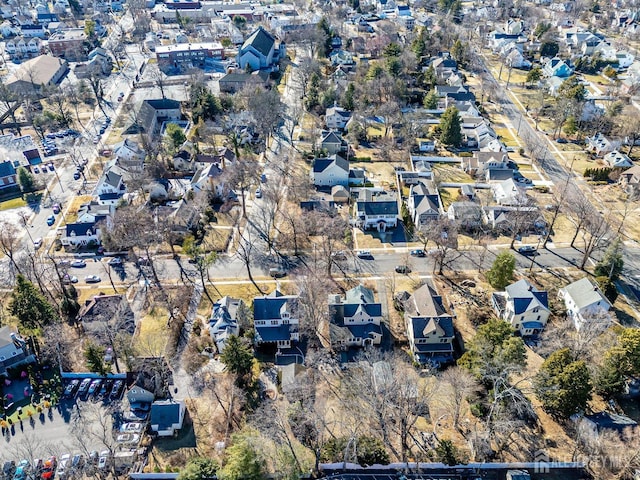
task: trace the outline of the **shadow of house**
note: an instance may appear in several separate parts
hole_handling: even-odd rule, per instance
[[[163,399],[169,397],[170,388],[173,383],[173,378],[171,368],[164,357],[137,357],[131,360],[130,370],[129,374],[130,378],[129,384],[133,384],[154,394],[155,399]]]
[[[77,323],[80,324],[86,333],[104,345],[113,348],[113,342],[116,335],[122,333],[133,335],[136,327],[134,315],[129,304],[124,295],[97,295],[87,301],[80,311],[77,318]]]

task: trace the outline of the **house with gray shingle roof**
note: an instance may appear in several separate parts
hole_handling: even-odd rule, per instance
[[[238,336],[240,329],[237,319],[237,314],[240,307],[243,303],[241,299],[236,299],[226,296],[219,300],[214,304],[211,316],[209,320],[209,331],[210,335],[216,344],[219,354],[224,350],[226,340],[233,335]]]
[[[313,165],[310,174],[310,179],[315,186],[328,186],[332,187],[338,185],[348,187],[349,183],[349,162],[340,156],[335,154],[329,157],[314,159]]]
[[[430,285],[423,285],[412,294],[404,303],[404,313],[408,338],[414,360],[421,364],[432,363],[445,363],[453,360],[453,342],[455,335],[452,316],[445,310],[442,299]]]
[[[395,228],[397,225],[399,213],[398,201],[395,195],[366,188],[362,188],[359,193],[359,197],[356,203],[356,224],[361,228],[365,230],[370,229],[376,229],[379,231],[384,231],[389,228]]]
[[[382,304],[375,302],[374,291],[362,285],[358,285],[345,293],[344,299],[339,295],[329,295],[330,326],[329,333],[332,347],[337,348],[363,347],[381,344],[383,335],[382,320]]]
[[[326,151],[330,155],[343,153],[348,151],[348,144],[342,137],[340,134],[332,131],[327,132],[323,132],[320,142],[319,149]]]
[[[570,284],[559,290],[558,294],[559,298],[563,299],[567,310],[568,317],[572,319],[577,330],[580,330],[586,327],[601,330],[607,329],[611,322],[611,315],[608,313],[611,305],[597,285],[593,284],[587,277],[583,278]]]
[[[505,287],[505,292],[494,292],[492,295],[492,305],[498,316],[509,323],[523,336],[535,335],[539,334],[546,325],[550,312],[548,302],[548,295],[546,291],[541,291],[535,288],[531,283],[523,279]]]
[[[260,26],[248,37],[238,51],[236,60],[241,69],[247,69],[248,66],[253,71],[264,69],[273,69],[276,49],[276,44],[275,37]]]
[[[253,302],[254,314],[255,342],[257,346],[268,344],[274,345],[279,349],[291,348],[292,343],[299,340],[298,326],[299,322],[297,315],[298,296],[294,295],[285,295],[276,289],[273,293],[259,297],[255,297]]]
[[[151,404],[150,413],[150,422],[151,430],[156,433],[160,437],[168,437],[173,436],[182,428],[186,410],[186,406],[184,401],[171,400],[166,400],[156,401]]]
[[[431,222],[438,219],[444,212],[439,194],[437,189],[431,189],[423,182],[418,182],[417,184],[411,185],[407,205],[410,214],[414,224],[418,230],[422,231],[426,230]]]

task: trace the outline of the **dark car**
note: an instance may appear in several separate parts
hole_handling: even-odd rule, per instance
[[[78,379],[74,379],[67,385],[64,391],[63,396],[66,397],[70,397],[73,395],[80,384],[80,380]]]
[[[48,226],[52,226],[55,222],[55,216],[53,215],[49,215],[51,216],[47,217],[47,221],[46,222]]]
[[[556,142],[560,144],[565,144],[569,142],[565,139],[561,137],[558,137],[556,140]]]
[[[91,379],[89,378],[84,378],[81,383],[78,391],[78,395],[82,395],[86,394],[89,388],[91,383]]]
[[[410,253],[411,256],[420,257],[425,257],[426,255],[425,251],[422,249],[415,249],[417,250],[412,250]]]
[[[102,383],[102,379],[96,379],[92,381],[88,390],[88,395],[90,396],[94,394],[99,391],[99,389]]]
[[[411,268],[407,265],[399,265],[394,268],[396,273],[405,274],[407,274],[411,272]]]
[[[524,255],[533,255],[537,254],[537,250],[536,247],[530,245],[526,245],[518,248],[518,252]]]
[[[110,398],[113,399],[118,399],[121,394],[124,386],[124,382],[121,380],[116,380],[113,385],[111,392]]]
[[[102,385],[99,392],[99,396],[103,397],[107,397],[113,383],[113,381],[111,380],[106,380]]]
[[[81,176],[80,172],[76,171],[73,175],[74,180],[78,180],[82,177]]]

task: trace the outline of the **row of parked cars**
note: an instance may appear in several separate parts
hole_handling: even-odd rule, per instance
[[[63,398],[74,398],[74,397],[90,399],[91,398],[97,398],[117,400],[122,396],[124,385],[124,380],[105,379],[97,378],[95,379],[89,378],[83,379],[73,379],[67,384],[63,393]]]
[[[73,455],[68,453],[61,455],[59,459],[55,456],[52,456],[47,459],[35,459],[32,464],[29,460],[23,459],[16,465],[14,461],[8,461],[4,462],[1,474],[2,480],[43,480],[64,479],[75,474],[85,474],[92,475],[101,471],[107,471],[112,465],[113,457],[110,451],[106,450],[99,452],[94,450],[89,453],[87,457],[82,454],[75,454]]]

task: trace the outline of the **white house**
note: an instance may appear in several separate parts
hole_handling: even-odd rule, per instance
[[[620,168],[629,168],[633,166],[633,163],[627,155],[617,150],[615,150],[604,155],[604,161],[609,167]]]
[[[621,143],[619,140],[611,140],[600,133],[596,133],[593,137],[587,137],[587,150],[594,153],[599,156],[602,156],[608,153],[612,152],[620,147]]]
[[[104,171],[97,184],[94,191],[94,196],[98,197],[99,204],[117,204],[119,200],[126,192],[126,186],[124,182],[124,177],[125,173],[119,166],[112,165]]]
[[[373,291],[363,286],[359,285],[348,291],[343,299],[340,295],[329,295],[330,327],[330,336],[332,347],[362,347],[381,344],[383,332],[381,325],[382,315],[382,307],[380,303],[375,302]]]
[[[314,159],[313,167],[310,172],[311,182],[316,186],[328,186],[332,187],[338,185],[348,187],[349,183],[349,162],[337,154],[326,158],[318,158]]]
[[[156,433],[159,437],[166,437],[173,436],[179,432],[183,425],[186,409],[185,402],[181,400],[177,401],[173,400],[162,400],[151,403],[150,416],[150,422],[151,430]]]
[[[512,205],[510,206],[527,205],[528,200],[525,189],[517,184],[516,183],[513,178],[511,178],[495,184],[491,187],[495,201],[500,205]]]
[[[274,65],[275,51],[276,42],[274,37],[261,26],[248,37],[238,51],[236,60],[240,68],[246,70],[248,66],[253,71],[263,69],[271,69]]]
[[[255,342],[258,346],[266,344],[274,345],[278,350],[290,348],[293,342],[299,341],[299,334],[298,327],[299,321],[297,317],[298,296],[292,295],[284,295],[277,289],[268,295],[254,298],[254,316]]]
[[[325,116],[325,123],[327,129],[332,129],[343,130],[346,126],[352,115],[352,112],[338,106],[335,106],[327,108]]]
[[[36,359],[29,349],[27,342],[20,337],[13,327],[6,326],[0,328],[0,375],[6,375],[8,368],[28,363],[33,363]]]
[[[380,231],[385,231],[389,228],[396,228],[399,214],[398,200],[392,195],[381,192],[373,191],[367,188],[362,188],[359,193],[359,197],[356,203],[356,224],[364,230],[373,229]]]
[[[126,139],[121,142],[115,145],[114,144],[113,153],[117,160],[121,160],[125,163],[142,161],[145,157],[145,152],[143,148],[141,148],[139,144],[131,139]]]
[[[587,327],[602,330],[608,327],[611,322],[611,318],[608,312],[611,307],[610,303],[603,294],[597,285],[595,285],[586,277],[585,277],[559,290],[558,296],[563,299],[567,310],[567,315],[572,319],[577,330]]]
[[[214,304],[211,316],[209,320],[209,331],[210,335],[215,342],[219,353],[223,353],[226,341],[230,336],[239,335],[240,329],[237,319],[238,310],[243,303],[242,300],[232,298],[227,295],[219,300]]]
[[[424,182],[418,182],[417,184],[411,185],[407,205],[411,218],[414,224],[419,231],[424,231],[428,229],[431,222],[440,218],[444,213],[439,194],[436,189],[431,190]]]
[[[547,292],[538,290],[530,283],[527,280],[523,279],[506,287],[504,292],[495,292],[492,296],[492,305],[498,316],[506,321],[523,336],[535,335],[540,333],[546,325],[550,313]]]

